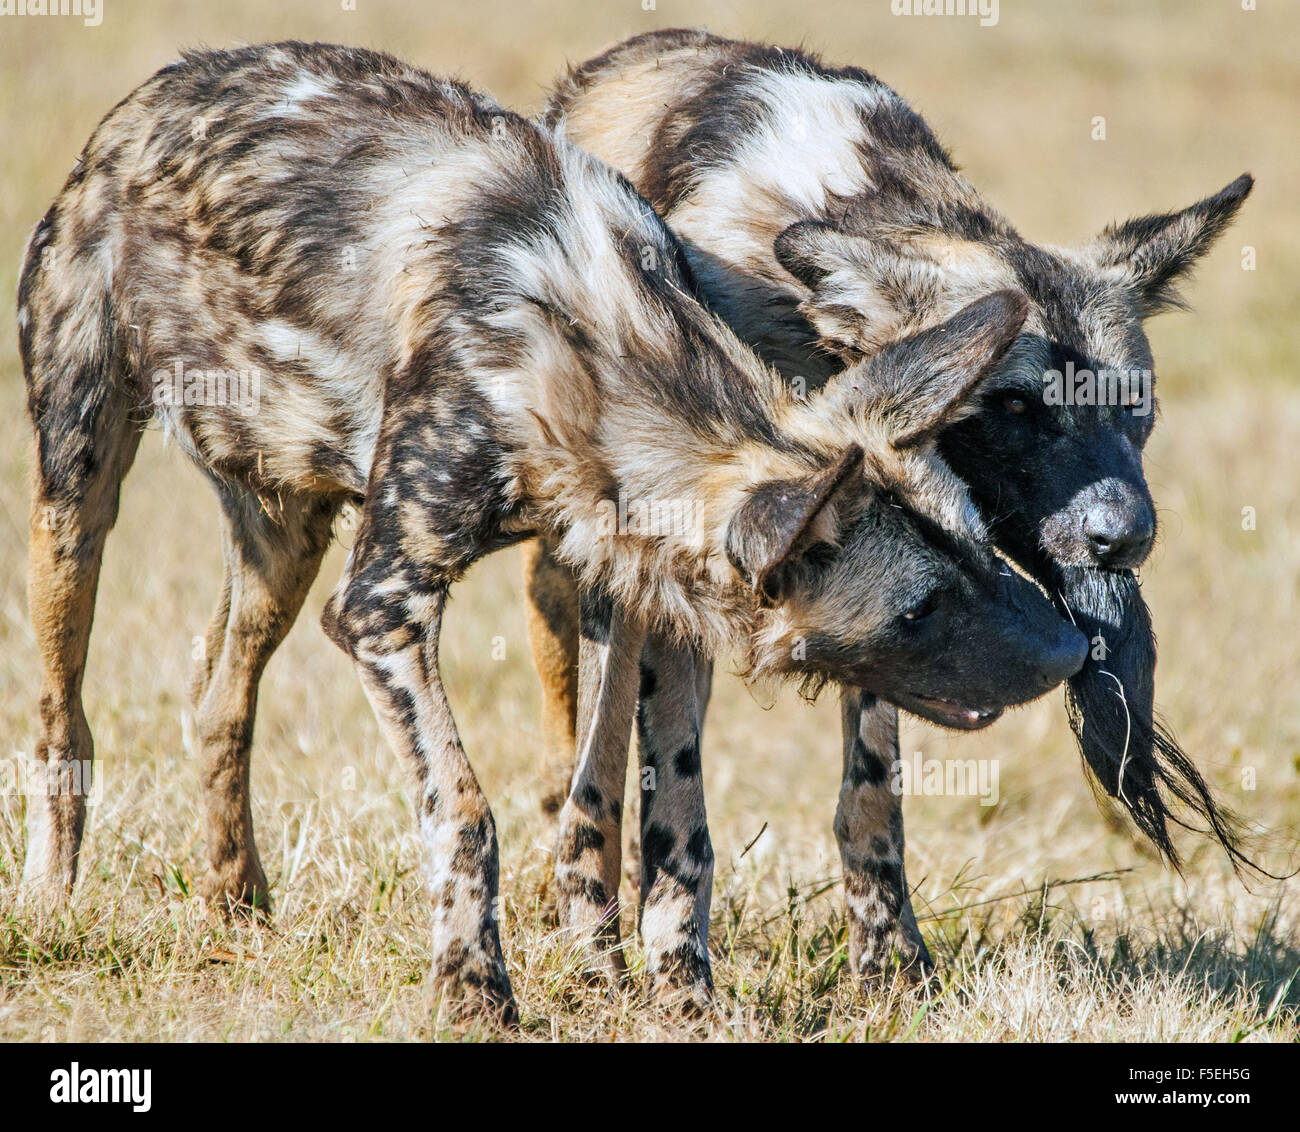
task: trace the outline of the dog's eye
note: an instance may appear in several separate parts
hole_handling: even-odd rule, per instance
[[[933,593],[923,599],[902,615],[904,620],[913,624],[921,622],[931,615],[936,607],[935,599]]]
[[[1021,416],[1027,413],[1029,406],[1028,401],[1025,397],[1018,394],[1010,394],[1003,397],[1001,404],[1003,409],[1007,412],[1013,415]]]

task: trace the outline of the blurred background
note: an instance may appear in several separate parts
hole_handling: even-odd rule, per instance
[[[687,25],[811,49],[876,72],[928,120],[977,187],[1031,240],[1080,242],[1114,219],[1185,206],[1250,170],[1256,191],[1187,289],[1194,308],[1149,323],[1163,413],[1146,458],[1163,534],[1142,578],[1161,641],[1157,704],[1225,801],[1264,828],[1285,829],[1300,818],[1300,619],[1296,618],[1300,559],[1300,388],[1295,371],[1300,249],[1300,10],[1277,0],[1244,11],[1240,0],[1001,0],[995,27],[971,17],[894,16],[889,0],[508,2],[317,0],[152,3],[103,0],[99,27],[71,17],[0,16],[0,161],[0,739],[3,755],[32,750],[39,671],[24,599],[29,435],[12,310],[22,247],[104,112],[183,48],[294,38],[373,46],[470,82],[525,113],[538,110],[560,70],[644,29]],[[220,591],[217,504],[195,471],[151,433],[125,486],[122,519],[109,541],[85,692],[105,796],[93,813],[84,873],[123,899],[186,891],[202,860],[185,691],[190,655]],[[931,912],[1120,868],[1134,871],[1073,889],[1071,909],[1088,931],[1158,924],[1191,910],[1224,936],[1224,956],[1268,914],[1295,925],[1294,889],[1244,890],[1210,848],[1190,838],[1187,880],[1172,876],[1089,795],[1058,694],[967,738],[904,722],[905,756],[998,760],[1001,798],[991,808],[965,797],[910,798],[907,807],[908,875]],[[264,678],[254,757],[255,818],[278,904],[342,901],[389,868],[401,876],[416,860],[401,779],[346,660],[321,634],[317,616],[342,562],[334,550],[296,628]],[[774,705],[720,674],[705,736],[705,766],[722,916],[741,892],[760,891],[776,905],[840,874],[831,825],[839,777],[838,710],[830,693],[814,708],[785,691]],[[517,553],[505,552],[480,565],[455,595],[442,653],[465,742],[498,816],[506,889],[525,904],[543,876],[549,833],[538,812],[539,701],[524,629]],[[20,804],[0,798],[0,888],[10,888],[21,862]],[[121,1026],[101,1003],[81,1023],[91,1037]],[[1024,905],[1011,902],[981,930],[1008,932]],[[1270,937],[1283,962],[1295,958],[1293,928]],[[962,922],[949,916],[922,925],[960,941]],[[830,887],[817,913],[834,929],[839,897]],[[40,1030],[36,999],[23,1025]]]

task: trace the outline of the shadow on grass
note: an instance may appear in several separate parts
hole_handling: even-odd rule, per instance
[[[1118,991],[1124,992],[1147,977],[1181,978],[1208,998],[1235,1002],[1247,1023],[1233,1040],[1238,1040],[1273,1022],[1300,1021],[1300,945],[1279,927],[1280,913],[1276,904],[1266,912],[1244,940],[1226,929],[1205,929],[1191,908],[1181,907],[1166,914],[1158,930],[1125,932],[1102,945],[1091,928],[1081,928],[1081,941],[1099,974]]]
[[[1205,913],[1185,904],[1135,910],[1098,922],[1069,900],[1052,902],[1052,888],[985,900],[959,901],[946,908],[918,912],[926,939],[937,962],[936,977],[928,987],[914,987],[900,976],[867,986],[857,983],[847,971],[847,929],[839,908],[839,888],[833,877],[809,885],[788,887],[785,907],[768,905],[761,916],[742,902],[725,905],[714,926],[720,991],[752,1011],[773,1031],[798,1040],[835,1038],[837,1028],[857,1024],[857,1037],[875,1040],[908,1040],[921,1032],[926,1017],[943,1013],[945,1000],[970,1005],[983,974],[1004,975],[1009,984],[1024,976],[1027,961],[1044,968],[1065,1002],[1082,989],[1112,1002],[1120,1013],[1141,1018],[1153,992],[1172,990],[1229,1018],[1228,1040],[1239,1041],[1268,1030],[1291,1031],[1300,1021],[1300,943],[1283,921],[1280,896],[1244,930],[1231,920],[1207,927]],[[1117,874],[1082,879],[1117,880]],[[731,986],[729,975],[743,973]]]

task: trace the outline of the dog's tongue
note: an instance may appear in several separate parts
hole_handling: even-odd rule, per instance
[[[970,709],[936,700],[932,706],[945,716],[949,725],[970,730],[979,729],[991,723],[1003,713],[1001,709],[990,710]]]

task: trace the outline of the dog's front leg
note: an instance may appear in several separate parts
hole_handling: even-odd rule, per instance
[[[561,810],[555,860],[559,921],[589,951],[589,967],[613,986],[626,968],[619,937],[618,898],[621,864],[621,821],[631,723],[636,705],[639,659],[645,630],[630,621],[604,596],[583,592],[580,598],[581,624],[577,762],[567,800]]]
[[[701,772],[700,733],[710,665],[694,653],[652,633],[647,638],[641,659],[640,700],[637,713],[641,812],[641,928],[652,992],[659,1001],[697,1011],[707,1009],[712,996],[712,980],[707,946],[714,857],[707,825]]]
[[[869,979],[881,976],[890,958],[891,943],[897,943],[900,965],[909,979],[923,978],[934,966],[915,920],[905,875],[902,800],[894,785],[895,767],[899,757],[897,709],[856,688],[844,688],[842,703],[844,754],[842,785],[834,823],[844,871],[849,934],[850,966],[856,976]]]
[[[517,1020],[517,1010],[501,947],[498,922],[498,844],[493,816],[462,746],[439,671],[438,644],[447,588],[415,582],[417,572],[371,551],[375,545],[369,539],[358,543],[346,579],[328,603],[323,620],[327,632],[355,661],[361,682],[386,738],[407,767],[424,855],[425,875],[433,906],[432,987],[452,1019],[485,1015],[512,1026]]]

